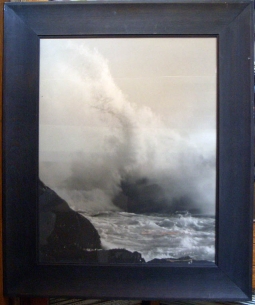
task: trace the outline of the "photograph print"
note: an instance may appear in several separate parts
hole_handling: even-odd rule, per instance
[[[39,261],[54,263],[139,264],[215,262],[216,172],[217,126],[217,39],[207,37],[182,37],[132,38],[40,39],[39,138],[39,180],[38,185]]]

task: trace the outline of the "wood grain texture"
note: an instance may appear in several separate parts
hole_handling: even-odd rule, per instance
[[[252,286],[254,290],[255,288],[255,267],[253,264],[253,271],[252,282]]]

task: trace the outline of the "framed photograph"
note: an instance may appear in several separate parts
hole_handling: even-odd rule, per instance
[[[3,138],[4,270],[5,293],[10,296],[52,296],[110,299],[168,300],[187,299],[228,300],[246,300],[251,297],[253,192],[253,1],[229,1],[223,3],[215,1],[139,2],[89,2],[5,3],[4,51]]]

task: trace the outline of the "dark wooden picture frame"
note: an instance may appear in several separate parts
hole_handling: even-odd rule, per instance
[[[159,2],[116,2],[36,3],[30,4],[11,3],[5,5],[4,28],[4,76],[3,111],[3,158],[4,230],[4,279],[5,293],[10,296],[56,296],[111,299],[141,299],[145,300],[170,299],[245,300],[251,298],[252,224],[253,156],[252,147],[253,65],[253,1],[229,1],[225,2],[197,1]],[[216,260],[215,264],[189,264],[181,262],[167,265],[163,264],[148,266],[133,264],[110,265],[68,264],[43,264],[38,261],[38,122],[40,39],[46,38],[109,37],[163,37],[216,37],[218,42],[217,167]]]

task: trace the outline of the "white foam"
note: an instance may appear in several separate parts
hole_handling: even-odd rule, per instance
[[[101,237],[102,244],[105,249],[124,248],[132,252],[137,250],[147,262],[155,258],[161,259],[164,258],[178,258],[188,256],[197,260],[205,260],[214,261],[215,249],[215,230],[213,224],[209,232],[197,231],[191,228],[179,227],[166,228],[154,224],[160,222],[165,218],[158,216],[148,216],[124,213],[120,212],[113,212],[97,216],[93,216],[86,214],[86,216],[94,225],[97,229]],[[169,221],[176,222],[176,217],[169,217]],[[200,218],[206,223],[206,219]],[[213,219],[209,220],[214,223]]]

